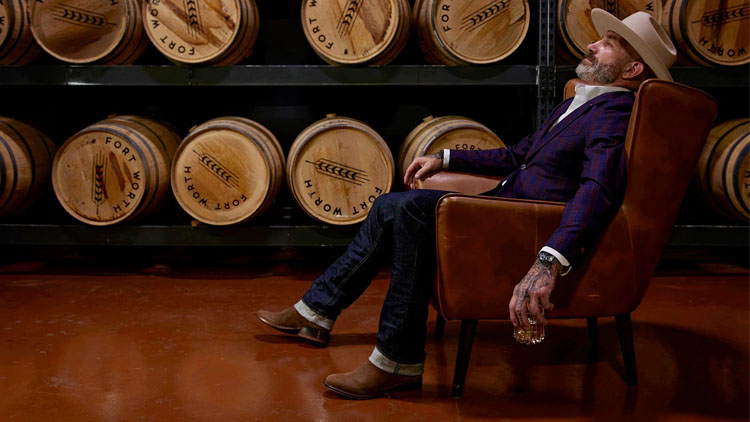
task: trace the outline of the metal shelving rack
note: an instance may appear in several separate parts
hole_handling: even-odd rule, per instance
[[[42,91],[48,87],[78,86],[105,87],[172,87],[189,90],[193,87],[341,87],[483,87],[528,87],[536,90],[535,126],[539,125],[554,107],[561,83],[574,76],[574,66],[559,66],[555,64],[555,0],[538,0],[537,19],[537,63],[470,67],[456,67],[425,65],[391,65],[375,67],[339,67],[327,65],[245,65],[226,67],[202,67],[162,65],[100,66],[49,65],[17,67],[0,67],[0,86]],[[266,219],[262,222],[225,227],[160,224],[130,224],[101,227],[88,226],[81,223],[0,223],[0,246],[94,246],[105,245],[130,246],[345,246],[354,234],[355,227],[340,227],[303,222],[299,224],[281,214],[278,219]],[[669,242],[674,245],[731,246],[747,246],[750,235],[746,226],[711,225],[685,225],[676,227]],[[730,75],[703,68],[677,68],[673,73],[677,81],[697,86],[748,87],[747,74],[740,72]]]
[[[265,87],[334,86],[448,86],[463,85],[492,86],[535,85],[537,78],[537,66],[526,65],[515,65],[483,67],[458,67],[418,65],[398,65],[375,67],[340,67],[325,65],[256,65],[220,67],[146,66],[90,66],[57,65],[38,67],[0,67],[0,78],[3,86],[122,86],[126,87],[141,86],[171,86],[180,87],[203,86],[261,86]]]

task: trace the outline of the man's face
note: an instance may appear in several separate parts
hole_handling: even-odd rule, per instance
[[[588,82],[610,84],[614,82],[619,78],[623,71],[625,66],[633,60],[623,46],[624,41],[619,35],[609,30],[602,39],[588,45],[588,53],[576,68],[576,72],[579,78]]]

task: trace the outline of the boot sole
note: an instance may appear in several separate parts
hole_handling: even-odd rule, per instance
[[[359,394],[346,391],[329,384],[325,381],[323,382],[326,387],[340,395],[346,398],[360,400],[372,399],[382,397],[394,392],[401,392],[417,390],[422,388],[422,379],[416,382],[400,384],[387,388],[380,392],[371,394]]]
[[[272,328],[273,328],[286,334],[295,335],[317,345],[327,345],[330,337],[330,332],[322,329],[318,329],[311,327],[288,327],[275,324],[259,315],[257,315],[260,321]]]

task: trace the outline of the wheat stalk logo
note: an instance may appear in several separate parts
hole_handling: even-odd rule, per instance
[[[501,15],[507,8],[507,4],[509,0],[500,0],[498,1],[494,1],[469,14],[469,15],[463,18],[461,22],[461,29],[465,31],[472,31],[480,27],[495,18]]]
[[[704,13],[700,19],[691,23],[703,23],[704,26],[715,26],[735,21],[750,19],[750,3],[746,3],[741,5],[724,9],[715,10]]]
[[[184,8],[186,12],[185,16],[187,27],[188,32],[194,36],[195,36],[202,31],[201,27],[201,23],[199,9],[197,2],[197,0],[184,0]]]
[[[66,23],[93,29],[101,29],[105,25],[116,25],[113,23],[109,23],[105,15],[91,11],[86,10],[65,4],[60,4],[49,8],[54,20],[61,21]]]
[[[103,204],[104,198],[104,191],[107,160],[103,153],[97,153],[94,158],[94,162],[92,176],[92,201],[97,205]]]
[[[314,166],[317,173],[340,180],[345,182],[354,184],[360,186],[369,181],[364,170],[353,168],[340,163],[325,159],[319,159],[314,162],[305,160],[306,162]]]
[[[349,0],[346,4],[343,12],[336,27],[340,36],[346,36],[350,34],[352,30],[354,22],[355,21],[364,2],[364,0]]]
[[[205,168],[210,171],[210,173],[216,177],[223,183],[230,187],[237,188],[239,187],[240,181],[239,177],[220,162],[218,160],[207,153],[203,153],[195,150],[191,150],[200,158],[200,164]]]

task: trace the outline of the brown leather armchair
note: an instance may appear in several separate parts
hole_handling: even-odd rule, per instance
[[[672,229],[692,173],[717,111],[716,101],[704,92],[678,83],[650,79],[642,85],[637,95],[625,143],[627,158],[627,188],[622,206],[595,247],[581,266],[557,281],[551,300],[556,307],[545,316],[549,319],[586,318],[592,347],[598,342],[597,318],[615,316],[623,358],[627,385],[637,385],[637,377],[630,314],[640,303],[648,287],[654,270]],[[487,190],[498,182],[458,173],[442,172],[424,180],[421,187],[465,192],[445,195],[437,205],[437,245],[438,265],[433,303],[439,312],[437,333],[441,332],[441,319],[462,321],[452,395],[461,397],[478,320],[509,320],[508,305],[514,287],[531,267],[537,253],[560,222],[565,204],[526,200],[506,199],[473,195]],[[566,89],[566,95],[571,91],[572,80]]]

